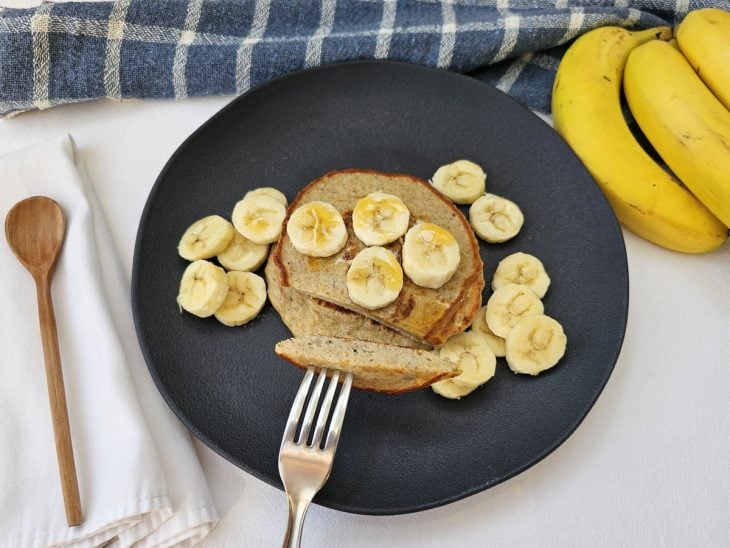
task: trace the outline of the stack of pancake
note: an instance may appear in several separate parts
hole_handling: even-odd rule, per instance
[[[343,217],[348,231],[348,239],[343,249],[330,257],[314,257],[302,254],[294,248],[285,230],[270,255],[265,270],[269,299],[295,337],[276,346],[279,355],[301,367],[316,365],[354,372],[353,387],[393,393],[410,391],[456,375],[460,372],[453,363],[435,357],[431,349],[440,346],[450,337],[465,330],[472,322],[481,305],[481,296],[484,285],[483,267],[474,233],[468,222],[456,207],[425,181],[409,175],[381,173],[367,170],[344,170],[329,173],[307,185],[289,205],[285,226],[289,217],[300,205],[313,201],[323,201],[333,205]],[[352,260],[365,246],[356,236],[352,227],[352,210],[359,199],[374,192],[384,192],[399,197],[410,211],[410,223],[425,222],[437,224],[450,232],[459,244],[461,258],[458,269],[451,279],[438,289],[420,287],[405,276],[402,291],[392,304],[371,311],[350,301],[346,285],[346,275]],[[384,246],[400,258],[403,238]]]

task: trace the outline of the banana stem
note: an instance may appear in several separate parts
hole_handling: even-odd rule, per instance
[[[653,40],[669,41],[673,36],[673,32],[672,27],[664,26],[662,27],[656,27],[639,31],[635,31],[631,33],[635,40],[640,44]]]

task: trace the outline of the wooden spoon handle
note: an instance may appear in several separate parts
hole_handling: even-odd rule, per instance
[[[50,289],[49,276],[36,281],[39,318],[52,421],[63,496],[68,526],[73,526],[81,524],[83,520],[72,445],[58,342],[57,330]]]

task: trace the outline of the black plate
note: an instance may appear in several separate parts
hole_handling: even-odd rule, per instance
[[[229,216],[236,201],[251,187],[273,186],[285,191],[290,201],[304,184],[328,171],[343,168],[365,168],[413,174],[428,179],[439,165],[464,157],[480,163],[488,173],[488,190],[517,201],[527,218],[520,236],[503,245],[480,245],[488,281],[501,257],[520,250],[541,257],[553,281],[544,301],[546,312],[564,324],[569,348],[561,364],[537,377],[515,376],[500,359],[495,378],[463,400],[450,402],[427,389],[397,397],[353,391],[332,476],[315,501],[322,505],[354,513],[391,514],[410,512],[445,504],[494,485],[528,468],[551,452],[571,434],[593,405],[614,367],[624,335],[628,300],[627,264],[621,232],[608,203],[576,157],[547,125],[503,93],[465,76],[393,62],[354,62],[305,71],[273,81],[235,100],[187,139],[164,168],[150,195],[139,226],[133,268],[132,301],[139,340],[153,378],[166,401],[189,429],[215,451],[260,479],[280,488],[276,457],[285,421],[303,373],[274,355],[274,343],[290,335],[270,304],[251,324],[233,329],[177,311],[177,285],[187,263],[176,254],[178,239],[191,222],[209,213]]]

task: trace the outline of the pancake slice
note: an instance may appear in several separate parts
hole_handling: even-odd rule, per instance
[[[304,369],[312,365],[353,373],[353,387],[361,389],[393,394],[420,389],[440,380],[454,377],[461,373],[455,364],[439,357],[432,351],[400,347],[392,345],[351,339],[321,336],[302,336],[278,342],[274,350],[280,357]]]

